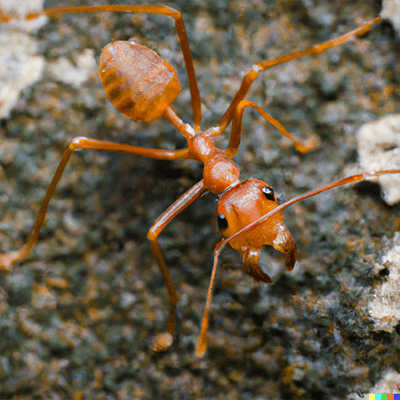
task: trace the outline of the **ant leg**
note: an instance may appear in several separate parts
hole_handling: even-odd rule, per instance
[[[371,28],[374,25],[381,21],[381,17],[377,17],[363,25],[343,35],[336,38],[313,46],[305,50],[294,52],[268,60],[259,62],[253,65],[250,71],[243,78],[240,88],[236,93],[227,111],[214,129],[213,136],[216,136],[225,131],[232,119],[239,103],[243,100],[250,89],[252,84],[258,76],[260,72],[280,64],[288,62],[306,55],[322,53],[332,47],[340,45],[354,38],[366,34]]]
[[[15,251],[7,254],[0,254],[0,269],[9,270],[12,264],[22,259],[27,256],[33,247],[38,237],[39,232],[45,221],[45,218],[50,200],[73,152],[82,149],[92,149],[121,152],[138,155],[150,158],[165,160],[172,160],[188,158],[189,153],[188,149],[177,150],[173,151],[165,150],[144,148],[135,146],[95,140],[79,137],[73,139],[66,151],[65,151],[53,177],[39,211],[30,237],[25,245],[19,251]]]
[[[46,9],[42,11],[28,14],[24,17],[27,20],[34,19],[40,16],[45,15],[49,16],[64,13],[70,13],[107,12],[138,12],[163,15],[171,17],[175,20],[175,26],[179,41],[183,54],[191,93],[193,114],[194,118],[194,128],[196,132],[200,132],[201,116],[201,100],[194,69],[192,56],[189,45],[184,21],[181,13],[172,8],[165,6],[133,5],[105,5],[103,6],[88,6],[65,8],[54,8]],[[2,13],[0,9],[0,22],[8,22],[9,20],[21,18],[20,16],[14,14]]]
[[[320,143],[318,139],[311,139],[303,143],[299,141],[292,135],[291,135],[281,123],[267,113],[259,106],[253,102],[245,99],[239,102],[235,111],[232,124],[230,141],[226,150],[225,153],[231,159],[237,152],[239,148],[242,129],[242,121],[244,109],[247,107],[252,107],[257,111],[283,135],[293,141],[295,147],[300,153],[305,153],[318,147]]]
[[[208,340],[207,333],[209,317],[209,312],[212,300],[213,287],[214,285],[216,274],[218,262],[218,254],[215,253],[223,243],[224,239],[217,244],[214,253],[214,262],[211,275],[210,282],[207,294],[206,304],[201,326],[201,329],[195,352],[196,356],[201,357],[205,352],[207,348],[208,344]]]
[[[170,311],[167,324],[167,329],[166,333],[158,334],[150,347],[155,351],[164,351],[172,344],[176,323],[176,305],[178,300],[178,296],[174,285],[163,257],[160,246],[157,239],[160,233],[173,218],[180,213],[206,191],[203,180],[199,182],[186,192],[160,215],[148,232],[147,237],[151,244],[152,252],[156,260],[164,279],[164,282],[168,292],[170,303]]]

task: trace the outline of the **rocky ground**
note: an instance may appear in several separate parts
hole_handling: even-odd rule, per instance
[[[215,225],[215,195],[205,195],[172,222],[161,235],[160,242],[180,296],[177,331],[173,345],[165,353],[154,353],[149,347],[152,336],[164,330],[168,308],[165,288],[145,235],[153,222],[168,206],[202,177],[201,165],[191,161],[164,162],[126,155],[89,151],[74,154],[51,203],[47,220],[34,251],[9,272],[0,274],[0,399],[154,399],[360,399],[389,371],[400,373],[400,324],[378,328],[370,315],[369,305],[378,286],[389,279],[395,265],[384,257],[399,244],[400,205],[387,206],[381,198],[378,183],[367,183],[341,188],[299,203],[284,212],[285,221],[298,245],[299,259],[293,272],[285,272],[282,254],[266,248],[261,262],[274,278],[273,285],[256,283],[242,272],[241,256],[228,248],[222,253],[210,320],[208,352],[200,360],[194,356],[212,264],[212,251],[220,236]],[[171,19],[148,15],[91,14],[52,18],[39,32],[30,34],[37,46],[35,53],[45,61],[42,78],[21,93],[9,114],[0,121],[0,246],[2,253],[20,248],[30,234],[38,208],[64,149],[73,137],[80,136],[150,147],[175,149],[184,147],[185,141],[167,122],[135,123],[120,115],[106,99],[94,63],[106,42],[130,38],[157,51],[177,69],[183,89],[173,106],[186,122],[191,122],[190,95],[179,46]],[[307,57],[260,74],[249,96],[299,138],[320,137],[322,147],[302,156],[254,111],[245,111],[242,146],[235,158],[244,179],[253,176],[265,180],[288,199],[339,179],[357,170],[357,131],[363,124],[400,111],[400,68],[399,41],[389,23],[380,24],[364,37],[315,57]],[[244,76],[253,63],[313,45],[349,31],[380,13],[380,1],[254,0],[243,1],[185,0],[166,3],[183,12],[203,103],[203,127],[218,123]],[[47,2],[45,6],[107,3],[70,1]],[[227,133],[219,145],[227,145]]]

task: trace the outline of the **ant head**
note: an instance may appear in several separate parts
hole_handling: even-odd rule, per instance
[[[220,197],[217,208],[217,221],[220,232],[225,237],[229,237],[278,206],[279,201],[271,187],[266,183],[260,180],[253,178],[240,183],[229,189]],[[297,259],[297,250],[296,245],[291,235],[284,224],[281,212],[278,212],[259,226],[244,234],[232,240],[230,243],[233,248],[244,255],[244,272],[252,276],[257,280],[266,282],[270,282],[270,278],[259,269],[258,262],[259,254],[261,246],[266,245],[271,245],[279,251],[285,254],[286,260],[286,268],[291,272]]]

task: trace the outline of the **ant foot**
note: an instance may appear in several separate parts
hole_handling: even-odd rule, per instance
[[[173,338],[171,334],[166,332],[164,333],[158,334],[153,340],[150,346],[151,349],[156,352],[165,351],[171,346],[173,342]]]
[[[13,263],[18,260],[18,256],[19,252],[10,252],[12,253],[4,254],[0,254],[0,269],[4,271],[8,271],[10,270]]]
[[[206,334],[204,336],[200,336],[196,348],[195,353],[197,357],[202,357],[204,354],[208,346],[208,338]]]
[[[298,142],[294,144],[296,150],[303,154],[304,154],[310,151],[317,149],[321,147],[321,141],[319,137],[318,136],[314,136],[314,137],[308,139],[303,143]]]

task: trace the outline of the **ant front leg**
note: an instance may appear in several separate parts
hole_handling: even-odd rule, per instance
[[[79,137],[72,140],[68,148],[64,153],[53,177],[39,211],[30,237],[25,245],[20,250],[5,254],[0,254],[0,269],[9,270],[12,264],[24,258],[30,253],[38,238],[39,232],[44,223],[49,203],[73,152],[83,149],[92,149],[126,153],[143,156],[149,158],[165,160],[173,160],[187,158],[189,153],[188,149],[176,150],[164,150],[143,148],[135,146],[95,140]]]
[[[167,209],[155,222],[148,232],[147,237],[151,244],[152,252],[157,262],[164,280],[164,282],[168,292],[170,303],[170,311],[167,324],[167,332],[163,334],[158,334],[151,345],[151,348],[155,351],[164,351],[172,344],[176,323],[176,305],[178,301],[178,296],[174,285],[163,257],[158,241],[158,237],[161,232],[171,220],[191,204],[206,191],[203,180],[199,182],[186,192]]]

